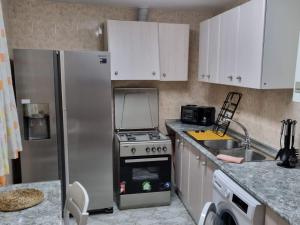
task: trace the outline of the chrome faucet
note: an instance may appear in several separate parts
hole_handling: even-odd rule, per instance
[[[232,122],[236,124],[242,128],[244,132],[245,136],[245,140],[242,143],[242,145],[247,149],[245,150],[249,150],[251,146],[251,141],[248,131],[245,126],[241,124],[241,123],[234,120],[233,119],[225,118],[224,120],[228,122]]]

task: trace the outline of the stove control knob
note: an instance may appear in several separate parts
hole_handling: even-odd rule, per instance
[[[131,151],[133,154],[137,151],[136,150],[135,148],[132,148]]]
[[[148,146],[146,149],[147,154],[148,153],[150,152],[150,148]]]
[[[157,147],[157,152],[161,152],[161,147]]]
[[[163,147],[163,151],[166,152],[167,151],[167,147]]]
[[[156,148],[154,147],[152,147],[152,152],[155,152],[156,150]]]

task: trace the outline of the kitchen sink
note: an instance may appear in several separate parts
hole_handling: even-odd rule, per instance
[[[242,145],[241,141],[233,140],[206,140],[208,141],[204,141],[200,143],[205,147],[209,149],[220,150],[220,149],[225,150],[232,150],[243,149],[246,147]]]
[[[245,146],[243,146],[242,142],[238,140],[217,140],[211,141],[202,141],[199,143],[215,156],[222,154],[228,155],[236,157],[242,157],[247,161],[261,161],[268,160],[266,156],[257,150],[253,148],[249,149],[246,150]]]

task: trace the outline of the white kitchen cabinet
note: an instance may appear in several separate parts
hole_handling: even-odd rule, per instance
[[[202,162],[203,168],[203,196],[201,204],[201,209],[203,209],[204,205],[208,202],[212,202],[213,198],[213,176],[215,169],[216,171],[216,166],[211,162],[208,160],[206,160]]]
[[[189,152],[186,148],[187,142],[184,141],[183,144],[184,148],[181,155],[182,158],[181,163],[181,176],[180,181],[181,179],[181,183],[180,188],[181,186],[180,195],[182,196],[180,196],[187,209],[190,210],[189,197],[189,188],[190,176],[189,171],[190,163]]]
[[[262,63],[263,57],[263,48],[265,13],[265,1],[261,0],[254,0],[245,4],[240,8],[239,29],[237,53],[237,60],[236,64],[237,70],[233,78],[238,82],[237,85],[242,86],[259,89],[261,86]]]
[[[276,214],[273,210],[268,207],[266,207],[265,224],[266,225],[288,225],[288,223]]]
[[[181,180],[182,174],[181,176],[182,168],[182,160],[183,144],[183,140],[178,136],[180,135],[176,135],[175,152],[175,184],[177,191],[181,192]]]
[[[204,168],[203,164],[205,160],[203,156],[195,149],[190,145],[187,145],[188,150],[190,154],[189,153],[190,161],[189,176],[191,177],[189,187],[189,197],[190,213],[195,221],[199,221],[200,215],[200,213],[202,209],[203,189],[203,172]]]
[[[296,68],[295,81],[293,97],[293,101],[296,102],[300,102],[300,34],[299,37],[299,42],[298,49],[297,64]]]
[[[200,81],[214,83],[218,81],[219,67],[219,63],[220,31],[220,16],[216,16],[209,20],[200,23],[200,27],[199,50],[199,69],[198,80]]]
[[[187,209],[190,213],[194,221],[198,222],[202,209],[207,201],[212,201],[212,183],[213,173],[215,169],[212,163],[208,162],[205,156],[203,155],[194,147],[188,142],[183,140],[177,134],[176,138],[175,161],[175,183],[179,196]]]
[[[190,166],[189,175],[192,179],[190,180],[189,189],[189,198],[190,212],[194,220],[195,221],[199,221],[201,212],[205,204],[212,201],[213,189],[213,184],[212,182],[213,178],[213,174],[215,170],[215,166],[201,154],[198,150],[191,146],[189,150],[190,152]]]
[[[185,24],[179,24],[159,23],[159,47],[160,71],[160,75],[161,81],[188,81],[188,69],[189,47],[189,25]]]
[[[221,17],[217,16],[210,19],[209,26],[209,48],[208,55],[209,53],[208,60],[208,72],[207,81],[211,83],[216,83],[218,82],[219,74],[219,62],[220,56],[219,58],[220,48],[220,29]]]
[[[107,23],[107,48],[111,55],[111,80],[160,80],[159,59],[158,32],[158,24],[153,22],[120,21],[108,20]]]
[[[199,63],[198,80],[201,81],[205,81],[207,78],[209,72],[208,71],[209,50],[209,20],[207,20],[205,21],[200,23],[199,45]]]
[[[221,84],[227,84],[232,85],[236,82],[235,78],[236,74],[237,51],[238,43],[238,24],[240,13],[240,9],[241,8],[237,7],[226,12],[221,15],[220,48],[220,69],[219,80]]]
[[[294,81],[296,64],[298,40],[300,27],[300,1],[290,0],[285,1],[277,0],[252,0],[220,15],[221,16],[220,37],[220,47],[219,78],[216,83],[222,84],[259,89],[285,89],[294,87]],[[210,29],[209,40],[210,42],[212,33],[216,33]],[[203,43],[206,43],[206,38],[201,36],[200,30],[200,38],[204,39]],[[208,64],[213,62],[213,59],[208,58]],[[201,69],[203,61],[199,65],[199,71]],[[203,23],[209,23],[208,20]],[[208,41],[207,46],[210,46]]]

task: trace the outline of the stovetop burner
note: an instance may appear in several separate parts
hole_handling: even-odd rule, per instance
[[[139,132],[127,131],[129,132],[125,132],[119,133],[120,140],[123,141],[132,141],[130,142],[139,141],[152,141],[163,140],[167,139],[166,137],[159,132],[157,131],[137,131]]]

